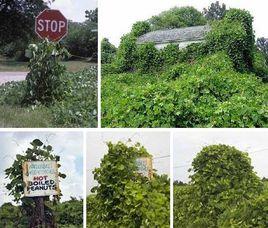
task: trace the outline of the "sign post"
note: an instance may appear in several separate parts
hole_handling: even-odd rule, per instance
[[[32,197],[35,203],[36,209],[34,213],[32,222],[31,227],[35,227],[39,225],[46,227],[47,223],[45,213],[44,197],[52,195],[59,195],[60,191],[59,186],[58,173],[58,169],[56,161],[28,161],[23,163],[22,167],[23,169],[24,193],[25,197]],[[49,224],[49,227],[56,227],[53,225]],[[48,222],[53,224],[53,221]]]
[[[46,9],[43,11],[36,17],[35,22],[35,31],[39,37],[43,39],[46,38],[51,41],[55,41],[53,42],[59,41],[67,35],[68,29],[68,22],[67,20],[62,13],[58,10],[48,9]]]

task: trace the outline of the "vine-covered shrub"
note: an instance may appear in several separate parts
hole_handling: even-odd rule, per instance
[[[263,82],[268,82],[268,68],[267,61],[265,56],[262,52],[257,50],[257,51],[254,52],[254,56],[253,65],[254,73],[261,78]]]
[[[88,197],[87,207],[91,209],[88,213],[88,227],[128,227],[132,228],[139,227],[169,227],[169,179],[165,176],[158,176],[156,173],[151,180],[137,173],[136,158],[141,157],[146,157],[150,156],[146,149],[138,144],[132,146],[128,146],[121,142],[114,144],[108,142],[108,153],[103,158],[100,167],[94,170],[94,179],[98,181],[98,185],[91,190],[95,195]]]
[[[115,64],[119,72],[124,72],[133,70],[135,65],[136,59],[137,48],[136,39],[132,34],[126,34],[128,35],[124,35],[121,39],[121,41],[117,51],[115,60]]]
[[[49,104],[57,100],[62,99],[63,95],[63,90],[62,77],[65,72],[65,66],[58,62],[60,58],[62,58],[68,54],[66,49],[62,48],[59,43],[49,42],[46,38],[44,41],[38,44],[32,44],[29,46],[29,50],[31,53],[31,57],[29,65],[30,71],[26,77],[27,87],[26,85],[25,103],[30,104],[40,103],[45,104]]]
[[[240,71],[244,71],[248,69],[247,62],[244,54],[247,49],[245,44],[247,37],[246,31],[243,27],[240,22],[234,21],[236,22],[231,22],[224,20],[214,22],[212,26],[212,30],[208,33],[206,37],[206,41],[208,45],[211,52],[220,51],[226,51],[231,59],[236,69]]]
[[[154,45],[155,44],[150,42],[138,46],[137,51],[137,60],[136,65],[137,69],[144,73],[146,72],[155,71],[161,67],[162,63],[160,52],[158,51]]]
[[[110,97],[109,94],[113,94],[113,99],[109,99],[104,103],[103,114],[104,112],[103,121],[104,126],[117,127],[262,127],[267,126],[267,87],[255,76],[251,74],[244,74],[236,72],[233,68],[233,64],[226,54],[222,53],[217,54],[201,59],[191,66],[183,68],[182,73],[176,81],[159,81],[155,83],[142,84],[138,86],[129,87],[122,89],[116,90],[116,93],[104,93],[104,97]],[[112,91],[115,91],[115,85],[110,84]]]
[[[193,160],[190,178],[190,183],[185,186],[174,186],[175,190],[174,195],[174,227],[220,227],[226,227],[224,226],[217,226],[220,220],[227,222],[227,217],[225,213],[229,210],[233,211],[237,206],[243,208],[243,203],[247,200],[253,200],[261,194],[263,190],[263,183],[254,171],[248,154],[242,152],[233,147],[219,144],[221,145],[212,145],[204,147]],[[233,224],[231,219],[229,225]],[[233,226],[225,226],[229,227]]]
[[[244,49],[243,47],[244,52],[244,56],[243,57],[246,65],[249,70],[252,70],[253,58],[253,54],[255,39],[252,23],[253,23],[253,18],[249,12],[245,10],[237,9],[232,9],[228,10],[224,18],[224,20],[225,20],[231,23],[235,21],[240,22],[243,27],[244,28],[247,35],[247,36],[244,42]]]
[[[103,38],[101,42],[101,63],[104,64],[111,63],[114,59],[116,52],[117,49],[116,48],[113,44],[111,44],[107,38]]]
[[[208,44],[204,42],[205,43],[194,43],[189,45],[185,48],[181,50],[180,49],[179,60],[178,62],[186,62],[191,64],[192,63],[197,60],[202,58],[208,55],[209,53],[209,49]]]
[[[97,127],[97,85],[98,87],[97,78],[97,67],[91,67],[82,71],[74,73],[68,73],[64,74],[63,79],[65,83],[64,95],[64,99],[55,103],[52,107],[52,113],[55,125],[65,127]]]
[[[223,228],[232,227],[236,228],[243,227],[268,227],[268,215],[267,211],[268,199],[268,194],[262,194],[255,198],[243,202],[235,208],[231,208],[224,213],[221,217],[218,222],[218,226]]]
[[[131,34],[135,37],[138,37],[149,32],[150,32],[151,29],[150,26],[149,22],[145,21],[139,21],[135,23],[134,23],[131,30]]]
[[[26,82],[24,81],[10,81],[12,82],[7,82],[4,84],[0,85],[0,104],[3,105],[12,105],[10,106],[17,105],[21,105],[25,96],[26,86]]]
[[[162,56],[164,66],[168,65],[172,65],[178,62],[180,57],[180,54],[179,45],[173,44],[169,44],[161,50],[161,58]]]
[[[251,15],[247,11],[236,9],[230,9],[226,14],[223,20],[212,23],[212,29],[206,37],[206,41],[210,50],[210,52],[221,51],[223,50],[227,52],[229,56],[232,60],[237,71],[252,71],[253,67],[253,58],[254,40],[254,36],[252,28],[252,23],[253,19]]]

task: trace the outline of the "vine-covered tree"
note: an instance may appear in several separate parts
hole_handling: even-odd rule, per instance
[[[152,180],[139,174],[136,163],[136,159],[140,157],[149,157],[151,156],[144,147],[139,144],[132,146],[128,146],[121,142],[114,144],[108,142],[108,152],[103,158],[100,167],[94,170],[94,178],[99,184],[91,189],[94,194],[89,196],[87,204],[88,212],[88,227],[94,227],[98,228],[105,227],[158,227],[169,228],[169,180],[166,175],[161,176],[154,174]]]
[[[218,222],[227,210],[238,206],[245,201],[251,199],[255,199],[263,190],[263,183],[253,170],[250,159],[247,154],[238,150],[234,147],[225,145],[211,145],[203,148],[193,160],[189,184],[185,186],[177,186],[174,194],[175,222],[174,220],[175,227],[217,227]]]
[[[219,2],[220,1],[216,1],[216,2],[211,4],[207,9],[205,8],[203,9],[203,13],[207,20],[221,20],[225,15],[227,10],[226,9],[226,5],[223,3],[221,6]]]

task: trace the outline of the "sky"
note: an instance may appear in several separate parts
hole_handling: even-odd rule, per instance
[[[214,144],[225,144],[233,146],[240,150],[248,153],[253,165],[254,169],[259,177],[268,177],[268,162],[267,158],[268,150],[268,129],[199,129],[187,129],[185,130],[179,130],[174,133],[173,148],[174,153],[173,166],[173,170],[174,180],[179,180],[184,182],[188,182],[190,180],[188,178],[189,174],[187,170],[191,167],[191,162],[198,152],[200,152],[203,147]]]
[[[152,16],[157,15],[162,12],[176,6],[193,6],[200,11],[207,7],[216,0],[143,0],[101,0],[99,3],[99,30],[101,38],[107,37],[110,41],[110,42],[118,46],[122,35],[128,33],[131,29],[132,24],[138,21],[149,19]],[[267,28],[268,15],[267,11],[268,5],[268,1],[258,0],[251,1],[247,0],[220,0],[219,3],[225,3],[227,7],[245,9],[249,11],[254,17],[254,29],[256,33],[256,37],[268,37],[268,26]]]
[[[78,132],[0,132],[0,207],[3,203],[12,201],[12,197],[8,196],[8,192],[5,187],[8,181],[5,177],[4,170],[12,165],[16,154],[22,154],[30,146],[30,142],[37,138],[41,140],[44,144],[52,146],[55,153],[61,157],[60,165],[61,164],[59,171],[66,174],[66,179],[61,179],[60,186],[63,195],[62,197],[62,201],[70,200],[70,196],[79,198],[83,196],[83,137],[82,133]]]
[[[97,0],[55,0],[50,6],[50,8],[60,10],[67,19],[77,22],[81,22],[85,21],[85,11],[87,10],[91,10],[97,8]]]
[[[119,141],[127,142],[130,138],[132,142],[131,146],[134,143],[139,142],[147,149],[149,153],[153,155],[153,168],[156,169],[158,174],[170,174],[170,136],[169,132],[145,132],[125,131],[119,132],[109,131],[105,132],[89,132],[87,135],[87,151],[86,162],[87,166],[86,170],[87,176],[87,194],[89,194],[92,187],[97,185],[97,183],[94,179],[92,172],[95,168],[99,167],[100,162],[104,155],[108,152],[108,148],[105,142],[111,141],[115,143]],[[157,158],[164,156],[166,158]]]

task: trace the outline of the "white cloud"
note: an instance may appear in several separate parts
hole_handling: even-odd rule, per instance
[[[85,11],[95,9],[97,6],[97,0],[57,0],[51,4],[50,8],[55,9],[57,9],[61,11],[67,19],[78,22],[83,22],[85,19]]]

